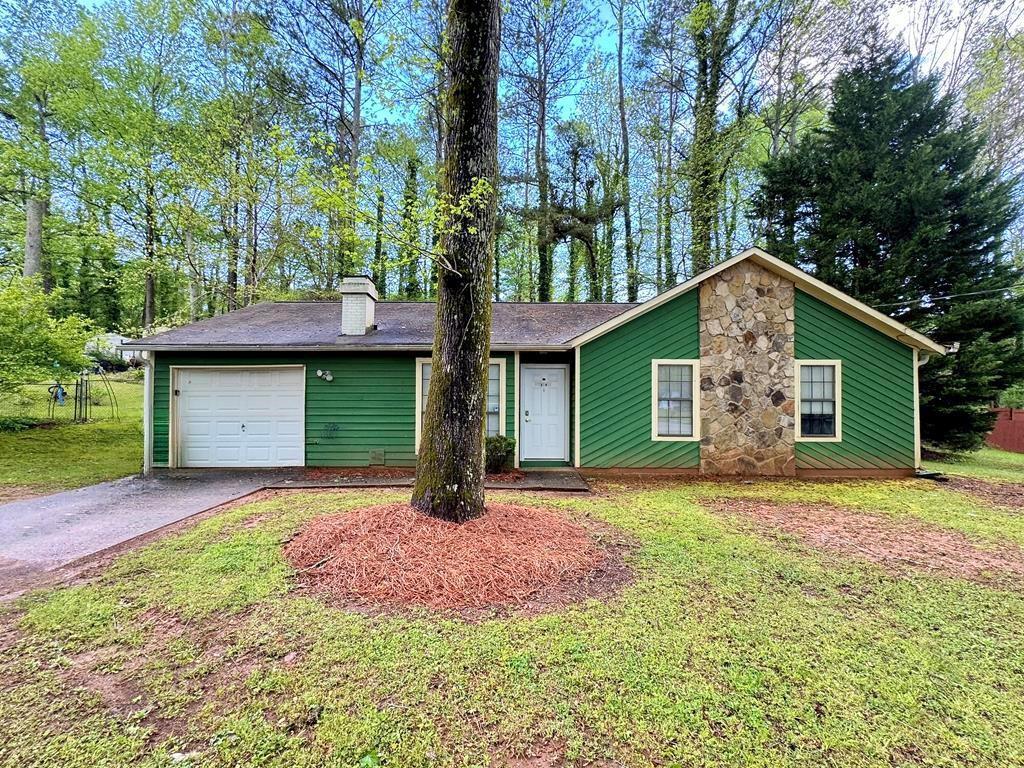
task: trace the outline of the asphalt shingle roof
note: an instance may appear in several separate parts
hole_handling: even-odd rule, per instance
[[[156,334],[125,345],[134,349],[204,348],[217,349],[248,348],[323,348],[328,349],[410,347],[432,346],[435,305],[430,302],[378,302],[375,309],[375,329],[362,336],[341,336],[341,302],[269,302],[255,305]],[[493,303],[491,348],[525,348],[564,347],[574,337],[637,305],[628,303]]]

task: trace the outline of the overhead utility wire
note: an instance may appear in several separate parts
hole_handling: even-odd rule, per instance
[[[927,297],[927,301],[937,301],[984,294],[1005,292],[1024,287],[1024,282],[1020,282],[1006,287],[994,289],[989,289],[971,292],[945,295],[941,296]],[[899,306],[903,306],[920,302],[925,301],[925,298],[919,298],[905,301],[874,305],[877,308]]]

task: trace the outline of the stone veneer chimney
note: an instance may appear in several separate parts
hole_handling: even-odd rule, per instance
[[[794,416],[794,283],[746,259],[700,284],[701,416],[701,471],[706,474],[731,475],[795,475]]]
[[[378,296],[376,288],[372,280],[365,276],[353,276],[343,278],[341,287],[342,301],[342,335],[364,335],[373,328],[375,319],[375,306]]]

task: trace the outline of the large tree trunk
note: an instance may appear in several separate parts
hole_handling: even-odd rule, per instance
[[[443,266],[439,274],[431,382],[421,438],[413,505],[430,515],[458,523],[480,515],[484,509],[483,439],[491,317],[490,289],[496,206],[497,162],[497,89],[500,37],[500,0],[450,0],[447,19],[448,40],[445,157],[443,195],[457,211],[467,205],[467,198],[487,184],[487,191],[457,220],[446,226],[441,243]]]
[[[691,248],[694,274],[698,274],[712,266],[712,241],[718,218],[719,202],[720,197],[717,137],[715,103],[710,96],[698,101],[694,117],[694,137],[691,149],[690,209],[691,221]]]
[[[571,302],[577,302],[577,283],[579,242],[577,237],[571,237],[569,243],[566,301]],[[571,207],[574,212],[578,211],[578,188],[579,184],[578,171],[580,152],[578,145],[574,145],[570,151],[571,202]]]
[[[227,310],[232,311],[238,308],[238,269],[240,246],[239,219],[239,206],[237,200],[231,206],[227,219],[229,223],[227,229],[227,261],[226,284]]]
[[[184,239],[184,253],[190,270],[189,283],[189,312],[190,320],[194,322],[200,318],[200,307],[202,300],[203,286],[202,282],[204,273],[201,261],[196,256],[194,245],[194,238],[192,225],[186,227]]]
[[[248,243],[246,258],[246,267],[244,304],[249,305],[256,302],[259,278],[258,251],[258,212],[254,199],[246,202],[246,228]]]
[[[47,204],[45,199],[35,196],[29,196],[25,202],[26,225],[25,236],[25,254],[23,272],[24,277],[31,277],[40,273],[42,268],[43,254],[43,230]]]
[[[378,185],[377,190],[374,258],[372,274],[373,280],[381,300],[385,299],[387,295],[387,268],[383,241],[384,233],[384,221],[385,195],[383,187]]]
[[[625,103],[623,72],[624,27],[625,0],[620,0],[617,4],[613,4],[617,25],[617,74],[618,108],[623,156],[622,161],[623,217],[625,246],[627,301],[635,303],[638,299],[639,276],[632,230],[630,184],[630,152],[629,135]]]
[[[690,152],[690,203],[691,247],[694,275],[712,266],[714,254],[713,243],[718,224],[721,199],[722,158],[721,135],[718,123],[718,108],[722,90],[726,59],[729,55],[729,41],[735,26],[738,0],[727,0],[721,9],[712,12],[705,21],[706,26],[692,30],[696,62],[696,78],[693,114],[693,139]]]
[[[542,83],[538,88],[539,93],[536,154],[536,165],[538,185],[538,217],[537,234],[538,274],[538,301],[547,302],[552,300],[553,286],[553,262],[551,228],[550,193],[550,178],[546,148],[546,125],[547,109],[545,87]]]
[[[240,150],[236,147],[234,151],[234,174],[229,182],[228,195],[230,202],[222,214],[222,228],[226,237],[227,245],[226,294],[228,312],[238,308],[238,267],[241,243],[240,226],[240,211],[236,185],[241,169],[241,161]]]
[[[670,92],[669,96],[668,119],[666,138],[663,199],[663,243],[662,250],[664,273],[664,288],[670,288],[675,286],[678,279],[674,257],[673,232],[673,191],[675,187],[675,180],[673,168],[674,142],[674,125],[676,114],[676,97],[674,92]]]
[[[142,322],[144,330],[149,331],[152,327],[156,318],[156,279],[155,275],[157,255],[157,243],[158,239],[156,215],[156,194],[152,181],[147,182],[145,205],[145,253],[147,265],[145,280],[144,302]]]
[[[595,179],[589,179],[586,184],[586,199],[585,208],[591,228],[589,242],[587,246],[587,269],[588,295],[587,302],[599,302],[601,298],[601,284],[598,260],[597,246],[598,240],[597,234],[596,219],[594,215],[595,206],[593,190],[595,183]]]
[[[23,274],[27,278],[41,273],[43,278],[43,290],[48,293],[52,290],[54,282],[52,265],[44,264],[44,249],[43,242],[45,218],[48,214],[50,197],[48,179],[39,179],[36,191],[30,194],[25,202],[26,223],[25,254]],[[36,128],[37,137],[49,160],[48,114],[44,100],[36,95],[35,102],[37,119]]]
[[[660,114],[656,126],[654,149],[655,183],[654,187],[655,209],[655,288],[656,294],[660,294],[664,289],[663,252],[662,250],[663,220],[664,174],[661,138],[660,134],[661,130]]]
[[[419,161],[417,157],[409,157],[407,161],[405,186],[403,194],[402,217],[402,233],[403,243],[400,250],[401,261],[406,265],[406,284],[400,287],[407,299],[416,300],[423,298],[420,280],[420,233],[417,215],[417,204],[419,189],[418,175]]]

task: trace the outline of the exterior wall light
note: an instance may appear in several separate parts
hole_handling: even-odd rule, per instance
[[[327,382],[331,382],[334,380],[333,373],[329,370],[323,370],[319,369],[315,372],[317,376]]]

